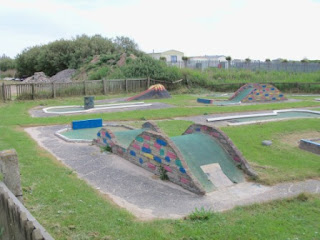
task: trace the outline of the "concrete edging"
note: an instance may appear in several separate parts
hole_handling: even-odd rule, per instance
[[[80,107],[82,107],[78,105],[60,106],[48,107],[43,109],[43,112],[50,114],[61,114],[76,113],[89,112],[107,109],[124,108],[139,107],[150,106],[153,104],[149,103],[147,104],[143,102],[135,102],[131,103],[120,103],[114,104],[96,105],[97,106],[104,106],[106,107],[98,108],[93,108],[81,110],[72,111],[64,112],[51,112],[47,110],[59,108],[65,108]]]
[[[243,115],[239,115],[235,116],[229,115],[230,116],[211,118],[207,118],[206,122],[211,122],[228,120],[237,119],[254,117],[269,116],[275,116],[279,113],[286,112],[302,112],[318,114],[320,118],[320,111],[316,111],[300,109],[285,109],[283,110],[275,110],[270,113],[249,114]],[[269,121],[277,121],[272,119],[273,120],[259,120],[251,121],[243,123],[230,123],[230,125],[236,125],[247,124],[264,122]],[[276,120],[280,120],[282,119],[278,119]]]

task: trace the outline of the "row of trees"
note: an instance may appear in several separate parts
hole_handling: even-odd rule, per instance
[[[61,39],[45,45],[31,47],[26,49],[16,57],[16,66],[19,76],[29,76],[34,74],[34,72],[43,71],[50,77],[60,71],[68,68],[72,68],[76,69],[85,62],[86,59],[95,55],[106,54],[116,54],[124,52],[138,56],[140,56],[144,53],[138,50],[138,46],[134,41],[127,37],[117,37],[113,39],[106,38],[99,35],[90,36],[82,35],[70,40]]]
[[[16,64],[14,59],[12,59],[4,54],[0,57],[0,71],[6,71],[10,69],[14,69],[16,68]]]

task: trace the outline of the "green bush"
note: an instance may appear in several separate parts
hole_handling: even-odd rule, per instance
[[[110,73],[107,78],[110,79],[122,79],[126,78],[125,74],[123,72],[120,68],[114,68],[112,72],[111,70]]]
[[[100,56],[100,64],[105,63],[106,63],[110,60],[114,60],[116,58],[116,54],[112,54],[108,55],[104,54]]]
[[[133,53],[137,55],[141,54],[133,40],[125,37],[119,37],[115,39],[109,39],[99,35],[95,35],[90,37],[86,35],[82,35],[70,40],[61,39],[45,45],[30,47],[24,50],[17,57],[16,62],[19,76],[29,76],[34,74],[34,72],[41,71],[45,72],[48,76],[52,76],[58,72],[67,68],[72,68],[77,69],[82,65],[91,61],[93,56],[98,55],[103,55],[101,63],[107,62],[109,57],[113,57],[115,61],[119,60],[121,52]]]
[[[89,80],[99,80],[107,76],[110,70],[108,67],[103,67],[99,68],[95,71],[90,73],[89,76]]]
[[[14,59],[12,59],[4,54],[0,57],[0,71],[6,71],[10,69],[14,69],[16,68],[16,64]]]

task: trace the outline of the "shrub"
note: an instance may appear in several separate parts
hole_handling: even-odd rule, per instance
[[[214,212],[213,211],[209,209],[210,210],[205,210],[202,206],[200,209],[196,208],[195,209],[187,218],[193,221],[196,220],[201,220],[199,221],[208,220],[213,216],[214,216]]]
[[[16,64],[14,59],[12,59],[9,57],[3,54],[0,58],[0,71],[6,71],[10,69],[14,69],[16,68]]]
[[[99,80],[107,76],[110,70],[108,67],[102,67],[100,68],[99,68],[93,72],[89,74],[89,80]]]
[[[95,35],[90,37],[86,35],[82,35],[70,40],[61,39],[45,45],[29,47],[25,49],[18,55],[16,60],[19,76],[29,76],[34,74],[34,72],[41,71],[45,72],[49,76],[51,76],[58,72],[67,68],[72,68],[77,69],[84,63],[89,63],[94,55],[104,55],[102,58],[101,63],[107,62],[109,58],[114,57],[115,61],[119,60],[121,53],[127,51],[139,55],[140,53],[135,43],[131,39],[124,37],[117,38],[113,40],[103,37],[100,35]]]

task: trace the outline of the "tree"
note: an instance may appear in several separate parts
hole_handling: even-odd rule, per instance
[[[307,63],[309,60],[306,58],[304,58],[300,61],[303,63]]]
[[[40,46],[36,46],[25,49],[22,53],[17,56],[17,68],[19,76],[29,76],[34,74],[34,72],[41,71],[45,72],[47,75],[51,76],[67,68],[79,68],[87,59],[96,55],[119,53],[120,49],[132,49],[137,46],[129,39],[124,37],[117,38],[117,43],[115,43],[110,39],[103,37],[100,35],[89,36],[85,35],[81,35],[69,40],[62,39]]]
[[[265,62],[270,63],[271,61],[268,57],[267,59],[266,57]]]
[[[16,67],[15,60],[10,58],[10,57],[5,55],[4,53],[0,58],[0,71],[7,71],[9,69],[15,69]]]
[[[251,61],[251,59],[250,58],[246,58],[245,61],[246,63],[250,63]]]
[[[117,50],[123,53],[125,53],[137,55],[141,55],[141,53],[138,48],[138,44],[133,40],[128,37],[120,36],[121,37],[116,37],[113,41],[113,42],[116,46]]]

